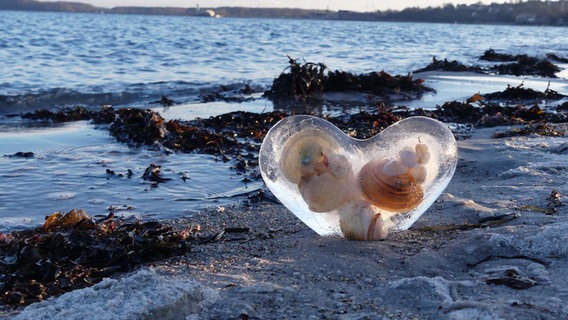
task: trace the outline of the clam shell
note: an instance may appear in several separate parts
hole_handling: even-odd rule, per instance
[[[364,196],[369,199],[372,204],[382,209],[393,212],[405,212],[413,209],[419,205],[424,196],[424,192],[421,186],[415,179],[409,170],[399,175],[389,175],[385,174],[385,166],[392,160],[384,159],[372,161],[363,166],[358,175],[359,185]]]
[[[353,191],[355,185],[352,178],[338,178],[329,172],[325,172],[319,175],[311,176],[301,179],[298,185],[298,188],[303,199],[306,203],[311,211],[319,213],[332,211],[342,206],[351,200]]]

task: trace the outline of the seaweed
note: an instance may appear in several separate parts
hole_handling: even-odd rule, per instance
[[[556,73],[561,70],[559,67],[547,60],[528,57],[526,58],[522,58],[513,63],[500,65],[496,65],[490,68],[490,70],[495,72],[498,74],[509,74],[517,76],[526,75],[543,76],[541,77],[557,78]]]
[[[93,120],[94,123],[101,124],[109,124],[115,120],[115,110],[110,106],[105,105],[101,107],[99,111],[94,111],[82,106],[66,107],[56,111],[52,111],[47,109],[42,109],[22,114],[21,117],[25,119],[48,121],[56,123],[60,123],[85,120]]]
[[[295,59],[289,57],[289,65],[273,82],[270,90],[266,91],[263,95],[271,99],[275,99],[306,98],[324,92],[329,92],[352,91],[378,95],[389,98],[389,95],[409,94],[420,97],[423,93],[434,90],[423,85],[423,80],[419,79],[413,79],[411,75],[402,76],[400,75],[393,76],[384,71],[356,75],[349,72],[341,71],[329,71],[325,65],[321,63],[304,62],[302,65]]]
[[[437,70],[455,72],[467,72],[506,74],[519,76],[524,75],[529,75],[545,77],[556,78],[556,73],[562,70],[549,60],[553,60],[562,62],[564,59],[553,54],[547,54],[545,58],[532,57],[525,54],[514,55],[499,53],[492,49],[487,49],[479,59],[492,62],[502,62],[489,67],[473,66],[467,66],[457,60],[449,61],[448,59],[440,60],[433,56],[432,62],[427,66],[419,69],[414,72],[421,72]]]
[[[227,86],[223,85],[209,90],[204,90],[200,95],[201,101],[205,103],[209,102],[218,101],[222,101],[234,103],[239,103],[256,99],[250,95],[257,92],[257,89],[252,87],[248,84],[241,85],[239,84],[236,85],[231,85]]]
[[[377,134],[389,126],[395,123],[401,119],[401,117],[393,113],[393,109],[386,106],[384,104],[380,104],[375,112],[362,112],[346,117],[327,117],[326,119],[344,131],[345,133],[354,138],[361,139],[367,139]]]
[[[129,271],[141,264],[180,255],[189,251],[192,229],[184,225],[177,231],[170,227],[154,221],[142,222],[136,220],[116,219],[112,213],[97,221],[81,210],[72,210],[65,214],[57,212],[47,217],[45,222],[41,227],[29,230],[17,231],[7,235],[0,233],[0,298],[5,304],[16,307],[22,306],[77,289],[88,287],[115,273]]]
[[[515,61],[519,59],[519,57],[523,56],[524,57],[528,57],[525,55],[513,55],[501,53],[497,53],[494,49],[489,49],[484,52],[484,54],[478,59],[482,60],[494,62],[506,62]]]
[[[84,107],[80,106],[76,106],[72,108],[68,107],[54,112],[44,109],[29,113],[22,114],[22,118],[28,119],[49,121],[58,122],[64,122],[84,120],[90,120],[93,116],[93,112]]]
[[[565,102],[561,104],[556,107],[557,112],[564,113],[568,113],[568,101],[566,102]]]
[[[547,53],[546,56],[546,58],[552,60],[563,63],[568,63],[568,58],[562,57],[559,56],[553,53]]]
[[[518,76],[523,75],[532,75],[545,77],[556,78],[555,72],[556,73],[560,71],[559,67],[548,60],[529,56],[525,54],[514,55],[499,53],[492,49],[489,49],[478,59],[495,62],[511,62],[513,63],[495,65],[488,69],[499,74],[510,74]],[[547,58],[552,57],[552,55],[548,53]]]
[[[160,141],[164,139],[166,131],[165,132],[164,119],[158,113],[151,110],[147,110],[132,108],[125,108],[116,111],[116,118],[110,127],[110,132],[118,141],[127,143],[133,145],[139,145],[143,144],[150,145],[154,143],[154,141]]]
[[[560,94],[552,89],[548,88],[544,91],[537,91],[533,89],[528,88],[524,88],[524,82],[514,87],[509,85],[507,87],[504,91],[485,94],[484,98],[488,100],[522,101],[539,99],[554,100],[559,100],[567,96]]]
[[[9,155],[8,156],[8,157],[13,158],[34,158],[35,156],[36,155],[32,152],[16,152],[16,153]]]
[[[269,97],[285,97],[306,96],[311,94],[323,92],[324,90],[324,83],[326,80],[325,72],[327,68],[324,64],[307,62],[303,64],[298,63],[297,60],[288,56],[289,62],[289,66],[282,72],[280,76],[274,79],[271,89],[265,92],[265,95]],[[286,73],[289,68],[290,72]]]
[[[447,102],[442,105],[437,107],[435,114],[437,118],[443,121],[451,121],[461,123],[467,122],[468,123],[476,123],[480,121],[483,115],[482,109],[474,106],[472,104],[455,101],[450,101],[452,102]]]
[[[159,104],[163,106],[164,107],[169,107],[175,104],[177,104],[177,102],[171,99],[164,95],[160,98],[161,99],[151,102],[151,104]]]
[[[565,136],[566,131],[555,126],[550,125],[546,123],[530,123],[520,128],[516,128],[503,132],[495,133],[492,137],[496,139],[509,137],[530,135],[534,134],[542,136],[561,137]]]
[[[414,71],[417,73],[429,71],[435,71],[437,70],[455,72],[483,72],[482,68],[477,66],[467,66],[462,63],[457,61],[458,60],[448,61],[447,59],[439,60],[434,56],[431,63],[425,67]]]
[[[142,176],[143,180],[152,181],[150,182],[158,183],[168,181],[172,179],[170,178],[163,178],[160,172],[161,166],[153,163],[151,163],[145,170]]]

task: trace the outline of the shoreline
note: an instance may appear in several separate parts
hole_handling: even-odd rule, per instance
[[[568,166],[566,160],[568,138],[530,135],[500,139],[491,138],[494,133],[511,129],[507,127],[473,129],[470,139],[458,140],[459,156],[458,168],[449,186],[435,203],[409,230],[389,235],[384,241],[362,242],[317,236],[282,206],[266,200],[255,204],[227,206],[222,210],[203,211],[190,218],[172,220],[171,224],[200,223],[203,231],[214,235],[227,228],[246,228],[247,232],[223,234],[217,241],[193,246],[188,254],[142,266],[139,270],[118,276],[118,280],[106,280],[90,288],[73,291],[57,298],[34,304],[18,312],[13,319],[57,319],[72,315],[76,319],[91,315],[100,305],[107,306],[97,314],[102,318],[220,319],[255,317],[270,319],[292,318],[371,319],[378,315],[384,318],[448,319],[481,318],[527,319],[536,317],[561,318],[568,316],[568,310],[562,302],[568,299],[566,288],[568,250],[565,244],[568,238],[563,231],[568,224],[567,205],[557,206],[551,216],[535,209],[548,207],[550,193],[555,190],[561,195],[560,202],[566,202]],[[133,290],[135,296],[154,295],[152,304],[130,299],[123,293]],[[162,287],[162,292],[154,292],[150,286],[157,283]],[[133,278],[146,283],[147,287],[132,283]],[[105,297],[114,296],[111,307]],[[86,294],[95,287],[98,295]]]

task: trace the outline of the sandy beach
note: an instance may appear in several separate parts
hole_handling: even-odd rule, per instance
[[[0,25],[5,35],[0,41],[0,175],[3,187],[0,191],[0,319],[563,319],[568,318],[568,198],[568,64],[564,27],[350,21],[316,21],[288,19],[189,19],[182,17],[1,11]],[[278,120],[297,114],[323,117],[352,138],[368,139],[401,119],[417,115],[437,119],[453,131],[458,145],[457,169],[447,188],[433,201],[434,188],[429,171],[421,179],[424,189],[411,209],[420,212],[435,201],[408,230],[392,233],[382,241],[349,241],[341,237],[320,237],[271,194],[261,176],[259,156],[263,139]],[[423,169],[431,157],[415,144],[413,169]],[[344,186],[350,202],[362,189],[353,176]],[[344,149],[368,163],[374,149]],[[453,139],[451,144],[431,144],[434,155],[453,149]],[[321,150],[319,163],[329,168],[329,159]],[[436,156],[433,165],[455,163]],[[402,134],[388,140],[410,139]],[[292,182],[292,191],[304,181]]]
[[[319,236],[300,222],[294,215],[268,196],[263,200],[203,211],[190,219],[172,221],[172,223],[198,224],[209,233],[218,235],[218,241],[193,246],[188,255],[141,267],[137,271],[104,281],[90,288],[73,291],[57,298],[30,305],[17,314],[6,315],[15,319],[86,319],[96,314],[98,319],[537,319],[559,319],[568,317],[568,271],[566,264],[568,257],[567,235],[568,217],[565,196],[568,192],[568,138],[531,135],[500,139],[491,138],[494,133],[508,131],[510,127],[471,129],[466,140],[458,140],[459,158],[457,170],[447,189],[429,210],[407,231],[393,234],[383,241],[363,242]],[[561,197],[550,197],[555,190]],[[235,231],[218,234],[223,230]]]

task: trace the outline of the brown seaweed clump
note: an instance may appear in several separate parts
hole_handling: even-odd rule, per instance
[[[430,71],[437,71],[442,70],[440,71],[461,72],[482,72],[482,68],[478,66],[467,66],[460,62],[456,60],[450,61],[446,59],[442,60],[439,60],[435,57],[433,57],[432,62],[427,66],[423,68],[419,69],[415,71],[416,73]]]
[[[528,88],[524,88],[524,84],[522,83],[517,86],[512,86],[508,85],[507,88],[503,91],[493,93],[485,94],[484,98],[488,100],[500,100],[510,102],[524,101],[543,100],[559,100],[567,96],[560,94],[552,89],[548,88],[544,91],[539,91],[532,89]]]
[[[563,63],[568,63],[568,58],[558,56],[557,54],[551,53],[547,53],[546,56],[546,58],[552,60]]]
[[[49,110],[44,109],[29,113],[22,114],[22,118],[35,120],[52,121],[57,123],[64,122],[86,120],[90,120],[93,116],[93,112],[84,107],[80,106],[76,106],[72,108],[64,108],[60,110],[54,112]]]
[[[518,136],[534,135],[554,137],[564,137],[566,133],[562,128],[552,125],[545,123],[530,123],[520,128],[514,128],[505,132],[501,132],[495,133],[492,137],[496,139]]]
[[[518,55],[514,55],[499,53],[492,49],[488,49],[479,59],[482,60],[497,62],[513,62],[511,63],[496,65],[490,68],[490,70],[499,74],[510,74],[518,76],[523,75],[532,75],[545,77],[556,78],[556,73],[560,71],[559,67],[548,60],[536,57],[532,57],[525,54]],[[547,57],[553,57],[550,53]]]
[[[559,123],[568,121],[568,116],[559,114],[547,112],[543,110],[536,104],[528,107],[523,105],[509,106],[503,106],[493,103],[484,103],[478,106],[465,102],[451,101],[443,104],[433,111],[425,111],[423,115],[432,117],[444,122],[463,123],[468,123],[480,127],[491,127],[503,125],[507,125],[528,124],[532,122],[546,122]]]
[[[22,118],[27,119],[46,121],[50,121],[56,123],[68,122],[84,120],[91,120],[97,124],[111,124],[115,119],[115,110],[110,106],[106,105],[101,107],[99,111],[92,111],[83,106],[67,107],[56,111],[52,111],[45,109],[35,110],[37,111],[22,114]]]
[[[192,230],[187,228],[177,231],[158,222],[145,222],[117,219],[112,213],[106,217],[96,221],[82,210],[73,210],[64,214],[57,212],[47,217],[45,222],[41,227],[31,230],[19,231],[6,235],[0,233],[0,299],[6,304],[14,307],[27,305],[54,296],[58,296],[66,292],[90,286],[115,273],[128,271],[141,264],[183,254],[189,250],[188,237]]]
[[[529,75],[553,78],[556,78],[556,73],[560,71],[559,67],[550,61],[551,60],[562,62],[568,60],[551,53],[547,54],[545,58],[533,57],[525,54],[517,55],[512,55],[503,53],[499,53],[492,49],[484,51],[486,52],[478,59],[493,62],[501,62],[490,67],[472,66],[468,66],[456,60],[451,61],[446,59],[438,60],[435,56],[431,63],[425,67],[417,70],[414,72],[437,71],[462,72],[495,73],[506,75],[513,75],[518,76],[525,75]]]
[[[331,92],[352,91],[382,96],[388,99],[391,95],[406,95],[414,97],[420,97],[423,93],[434,90],[423,85],[423,80],[420,79],[414,80],[411,75],[403,76],[398,75],[393,76],[383,71],[357,75],[347,72],[337,70],[331,73],[324,64],[307,62],[301,64],[295,59],[289,58],[289,62],[288,73],[284,72],[274,80],[271,89],[265,92],[265,96],[271,99],[302,98],[306,98],[322,92]]]
[[[116,111],[117,119],[111,124],[110,131],[111,135],[121,142],[125,142],[132,145],[139,145],[141,144],[150,145],[157,141],[164,140],[166,132],[164,124],[164,120],[159,113],[153,111],[133,108],[125,108]]]
[[[359,139],[365,139],[370,138],[379,133],[387,127],[397,122],[402,119],[402,117],[394,113],[394,109],[388,107],[383,104],[380,104],[375,112],[362,112],[345,117],[327,117],[326,120],[327,120],[335,125],[351,137]]]
[[[325,87],[326,70],[327,68],[324,64],[307,62],[303,64],[298,63],[296,59],[289,57],[289,73],[282,72],[282,74],[274,80],[271,89],[265,93],[266,96],[275,98],[282,97],[287,97],[306,96],[324,91]]]
[[[515,55],[500,53],[497,52],[493,49],[489,49],[484,52],[484,54],[478,59],[482,60],[494,62],[506,62],[515,61],[522,57],[527,57],[527,55]]]

